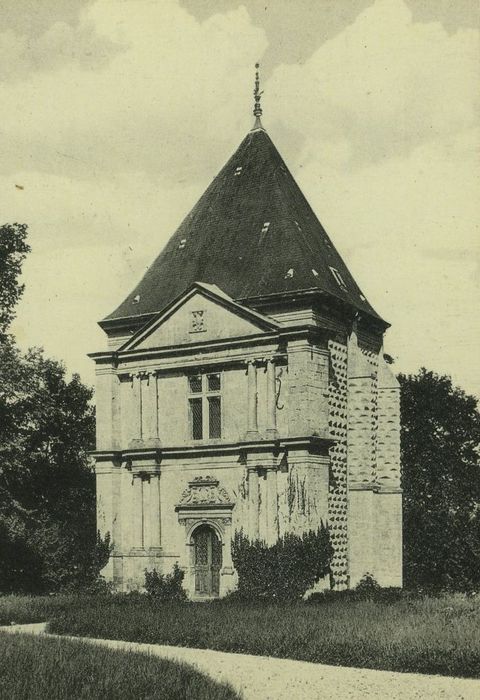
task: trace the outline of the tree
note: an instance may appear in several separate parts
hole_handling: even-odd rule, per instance
[[[30,246],[26,243],[27,229],[26,225],[16,223],[11,225],[6,224],[0,227],[0,342],[5,336],[11,322],[15,315],[15,307],[24,290],[24,285],[19,284],[18,280],[24,259],[30,250]]]
[[[403,495],[404,513],[404,577],[406,586],[415,587],[462,589],[480,586],[480,467],[479,463],[480,429],[480,417],[476,399],[453,386],[450,377],[438,375],[423,368],[415,375],[398,375],[401,386]]]
[[[0,227],[0,534],[0,591],[29,591],[54,590],[62,587],[90,583],[105,563],[105,550],[109,543],[96,539],[95,518],[95,483],[89,452],[94,447],[94,410],[91,402],[93,391],[81,383],[78,374],[67,380],[64,365],[45,357],[42,350],[34,348],[23,354],[8,332],[8,325],[14,316],[14,307],[24,288],[18,281],[22,262],[29,248],[25,241],[27,227],[16,225]]]
[[[11,545],[22,546],[35,562],[35,576],[22,564],[18,570],[3,566],[17,588],[53,589],[70,584],[80,579],[91,566],[89,562],[95,548],[95,489],[93,472],[88,452],[94,446],[94,410],[91,404],[92,390],[82,384],[78,375],[66,380],[64,367],[58,362],[45,358],[41,350],[33,349],[24,355],[8,342],[1,353],[5,361],[0,363],[0,454],[0,521],[3,525],[4,548],[10,546],[5,541],[5,532],[11,532]]]

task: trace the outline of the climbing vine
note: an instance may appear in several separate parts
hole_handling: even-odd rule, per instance
[[[260,540],[251,541],[242,531],[236,532],[232,545],[232,560],[239,576],[238,593],[241,597],[250,598],[299,599],[319,580],[328,574],[333,551],[330,542],[328,530],[322,523],[319,529],[299,535],[288,533],[270,547]]]

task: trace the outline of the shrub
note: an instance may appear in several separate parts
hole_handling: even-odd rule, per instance
[[[412,601],[421,598],[421,594],[416,591],[410,591],[396,587],[380,587],[372,589],[357,588],[337,591],[333,590],[327,590],[313,593],[306,602],[310,604],[328,604],[335,603],[340,605],[359,602],[368,600],[379,604],[392,605],[400,601]]]
[[[147,594],[162,600],[182,600],[186,599],[186,594],[182,584],[184,577],[184,573],[175,562],[172,572],[166,575],[160,574],[154,569],[151,571],[145,570],[145,587]]]
[[[369,595],[374,594],[380,590],[380,586],[376,580],[373,575],[368,572],[364,574],[364,575],[354,589],[359,593]]]
[[[318,532],[310,531],[300,536],[290,533],[281,538],[273,546],[268,546],[261,540],[250,541],[243,531],[236,532],[232,545],[232,558],[239,577],[238,596],[246,598],[300,599],[314,583],[329,573],[332,553],[328,531],[322,524]]]

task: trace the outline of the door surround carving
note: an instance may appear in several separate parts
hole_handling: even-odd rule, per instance
[[[186,573],[185,582],[191,596],[195,598],[195,556],[193,536],[196,529],[202,525],[210,526],[215,532],[220,542],[222,565],[220,572],[219,594],[221,595],[232,588],[231,579],[234,572],[231,556],[231,546],[232,512],[235,505],[224,487],[220,485],[219,480],[209,476],[198,476],[188,482],[188,487],[184,490],[178,503],[175,507],[179,523],[185,527],[185,547],[182,565]]]

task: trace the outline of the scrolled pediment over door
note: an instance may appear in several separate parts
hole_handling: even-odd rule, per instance
[[[179,520],[183,522],[189,531],[197,522],[213,522],[221,532],[231,523],[234,504],[227,490],[220,484],[219,480],[209,476],[198,476],[188,483],[188,487],[183,491],[179,501],[175,507]]]

